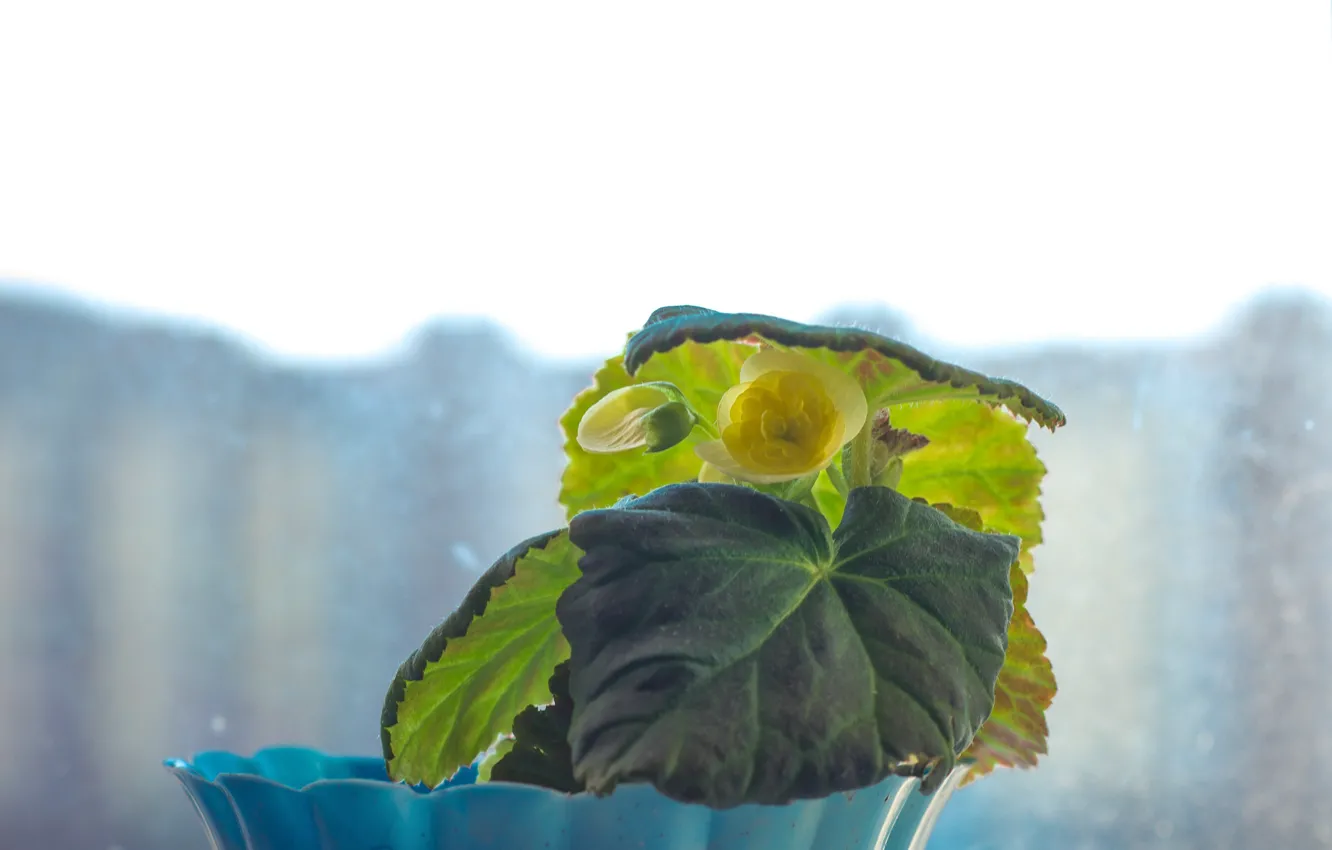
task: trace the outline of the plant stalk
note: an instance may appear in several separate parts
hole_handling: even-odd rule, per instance
[[[871,425],[867,420],[853,440],[850,447],[851,468],[849,472],[848,481],[850,488],[865,487],[872,485],[871,466],[873,447],[873,437]]]

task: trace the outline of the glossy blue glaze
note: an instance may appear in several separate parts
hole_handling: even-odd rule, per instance
[[[184,786],[218,850],[749,850],[922,850],[938,812],[963,774],[957,772],[929,799],[917,793],[917,779],[891,778],[870,789],[782,806],[747,805],[724,811],[672,801],[645,785],[624,786],[605,798],[508,783],[475,783],[476,768],[466,768],[446,784],[430,791],[390,782],[379,758],[330,756],[307,748],[264,749],[251,758],[216,751],[200,753],[190,762],[172,759],[165,764]]]

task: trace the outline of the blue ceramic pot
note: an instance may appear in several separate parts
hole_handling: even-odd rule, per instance
[[[674,802],[647,785],[624,786],[605,798],[502,782],[476,784],[476,768],[466,768],[446,784],[430,791],[390,782],[380,758],[331,756],[305,748],[271,748],[248,758],[218,751],[200,753],[190,762],[172,759],[165,764],[183,784],[218,850],[733,850],[922,850],[941,808],[965,772],[957,769],[930,798],[917,792],[918,780],[893,777],[872,788],[779,806],[748,805],[726,810]]]

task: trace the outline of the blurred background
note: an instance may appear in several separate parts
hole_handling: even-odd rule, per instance
[[[1049,469],[1042,500],[1048,517],[1029,602],[1059,676],[1048,755],[1036,771],[1002,773],[961,791],[948,806],[931,848],[1332,848],[1332,734],[1326,722],[1332,615],[1326,532],[1332,525],[1332,9],[1326,4],[1160,2],[869,5],[806,9],[685,3],[658,10],[611,5],[447,7],[237,2],[218,9],[134,0],[120,4],[0,2],[0,849],[204,850],[204,834],[162,758],[295,742],[344,753],[377,753],[379,704],[394,669],[492,561],[516,541],[561,523],[559,412],[654,307],[681,302],[871,327],[978,370],[1020,381],[1064,407],[1069,426],[1031,435]]]

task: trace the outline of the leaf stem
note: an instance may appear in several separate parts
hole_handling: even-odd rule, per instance
[[[847,496],[848,488],[846,480],[842,472],[837,463],[832,463],[826,469],[830,482],[842,497]]]
[[[901,457],[894,457],[876,478],[874,483],[878,486],[887,487],[891,489],[897,489],[904,469],[904,465]]]
[[[873,446],[873,439],[872,428],[867,420],[851,443],[849,457],[851,464],[848,482],[851,488],[866,487],[872,485],[871,472],[871,462]]]

